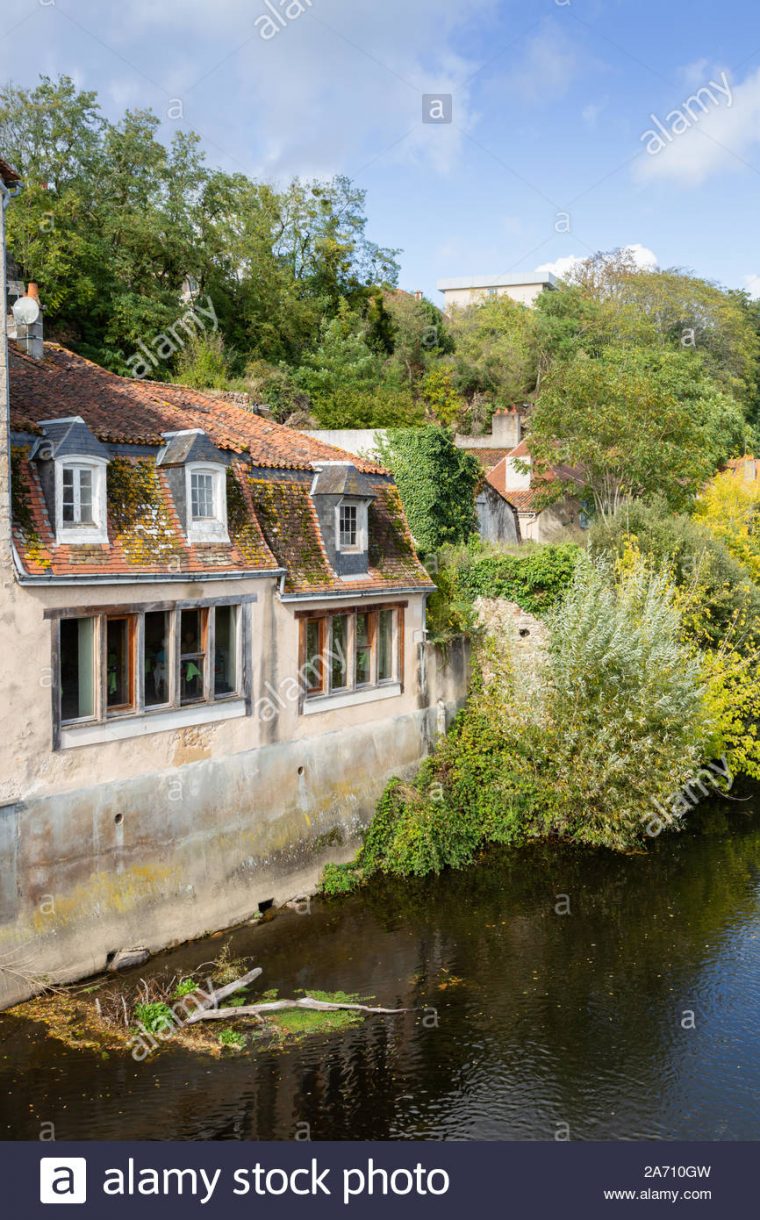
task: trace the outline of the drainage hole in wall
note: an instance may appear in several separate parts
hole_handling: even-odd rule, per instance
[[[530,633],[529,629],[525,628],[521,628],[519,631],[519,636],[522,638],[529,637]]]
[[[298,768],[298,775],[301,776],[304,774],[304,767],[305,766],[301,765]]]
[[[258,911],[262,914],[272,908],[274,903],[274,897],[269,899],[265,900],[258,903]]]
[[[117,826],[121,825],[123,822],[123,813],[119,813],[115,815],[114,821]]]

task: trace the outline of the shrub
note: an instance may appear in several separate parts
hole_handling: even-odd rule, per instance
[[[218,1033],[218,1040],[221,1046],[237,1049],[242,1049],[246,1044],[246,1040],[245,1035],[236,1030],[231,1027],[225,1027]]]

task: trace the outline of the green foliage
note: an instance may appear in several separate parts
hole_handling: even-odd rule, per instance
[[[192,993],[197,990],[198,985],[193,978],[188,977],[180,980],[174,991],[173,995],[175,999],[180,999]]]
[[[576,557],[570,588],[548,618],[548,647],[515,660],[510,640],[494,635],[479,644],[476,674],[468,703],[411,784],[393,778],[385,789],[356,860],[340,874],[343,892],[379,872],[407,878],[466,865],[489,843],[518,844],[529,838],[559,837],[575,842],[623,851],[643,844],[657,801],[667,804],[699,764],[709,740],[710,724],[705,704],[701,662],[696,650],[683,642],[680,617],[666,578],[652,573],[640,558],[617,580],[610,563],[596,563]]]
[[[223,1048],[240,1049],[244,1048],[246,1044],[246,1039],[245,1035],[231,1027],[225,1027],[218,1033],[218,1042]]]
[[[460,572],[460,589],[471,599],[479,596],[504,598],[515,602],[531,614],[541,615],[558,605],[570,586],[582,549],[575,543],[526,545],[513,552],[506,549],[486,549],[480,554],[474,549],[469,554]]]
[[[661,498],[647,504],[639,502],[626,505],[607,521],[597,520],[590,531],[590,551],[595,556],[610,556],[615,563],[622,560],[632,540],[653,570],[666,572],[678,592],[685,634],[701,647],[718,647],[738,619],[760,624],[760,588],[752,582],[749,572],[731,555],[725,544],[702,523],[683,514],[670,514]]]
[[[547,490],[558,496],[569,490],[589,496],[600,514],[607,517],[629,499],[661,494],[672,509],[690,505],[701,483],[731,454],[743,451],[746,427],[740,407],[711,381],[697,353],[651,350],[609,345],[594,358],[581,350],[569,360],[555,363],[547,375],[531,417],[531,451],[537,469],[560,466],[561,472]]]
[[[413,429],[391,428],[378,448],[381,461],[393,472],[402,500],[411,531],[419,552],[430,553],[443,544],[466,541],[475,528],[474,492],[481,475],[480,466],[475,458],[455,446],[449,430],[430,425]]]
[[[158,1034],[173,1027],[174,1017],[171,1009],[167,1003],[159,1001],[135,1004],[133,1016],[151,1034]]]
[[[221,334],[214,332],[194,336],[180,351],[175,366],[175,376],[180,383],[198,389],[225,389],[229,383],[229,360]]]

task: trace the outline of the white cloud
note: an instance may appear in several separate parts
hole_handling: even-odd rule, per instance
[[[76,23],[53,5],[30,11],[29,0],[3,0],[12,34],[0,46],[0,74],[34,85],[40,66],[40,43],[48,49],[44,69],[52,74],[67,71],[74,62],[81,66],[84,87],[98,89],[104,106],[116,115],[124,103],[151,107],[165,119],[171,97],[183,100],[184,126],[200,131],[212,159],[225,167],[279,178],[295,174],[359,173],[366,164],[415,160],[445,173],[457,162],[466,131],[476,123],[468,80],[481,65],[460,50],[474,32],[479,43],[499,14],[500,0],[383,0],[382,4],[340,0],[272,0],[272,7],[285,16],[279,32],[266,39],[260,19],[270,11],[262,0],[122,0],[119,5],[104,5],[101,0],[77,0]],[[422,93],[452,93],[453,124],[422,124]],[[175,125],[166,120],[166,137]]]
[[[675,135],[672,129],[680,126],[677,119],[668,119],[678,110],[683,112],[685,99],[675,101],[671,107],[655,113],[666,129],[665,147],[653,155],[644,151],[635,164],[635,175],[640,181],[669,180],[688,186],[699,185],[713,175],[739,169],[751,162],[760,141],[760,68],[738,85],[720,72],[702,77],[700,85],[690,83],[694,91],[727,81],[730,97],[725,96],[725,90],[711,88],[716,100],[714,104],[703,94],[708,106],[707,112],[692,103],[690,108],[693,119],[686,129]],[[647,131],[655,127],[648,122]]]
[[[525,52],[520,54],[518,62],[507,69],[506,80],[510,89],[520,94],[523,99],[532,102],[548,102],[563,96],[571,85],[580,75],[582,68],[580,55],[565,33],[554,23],[545,21],[538,33],[528,41]]]
[[[559,278],[564,278],[570,274],[581,264],[585,261],[586,256],[569,255],[561,257],[554,261],[541,264],[535,268],[536,272],[548,272],[555,275]],[[654,270],[658,265],[658,258],[650,248],[638,243],[633,243],[623,247],[624,252],[630,254],[636,266],[644,270]]]
[[[752,298],[760,298],[760,274],[752,274],[744,276],[743,286]]]

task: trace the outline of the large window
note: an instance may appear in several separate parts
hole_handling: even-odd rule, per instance
[[[306,701],[331,695],[338,696],[398,684],[402,679],[403,635],[403,606],[345,610],[304,615],[301,619],[301,683]]]
[[[213,703],[240,696],[242,689],[241,605],[226,604],[111,612],[105,610],[80,617],[60,617],[57,636],[59,719],[64,726],[105,720],[196,704]]]

